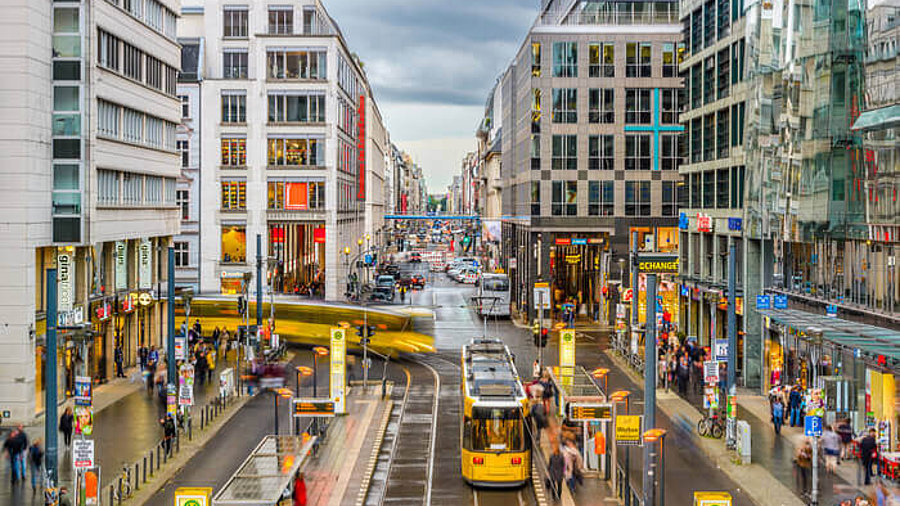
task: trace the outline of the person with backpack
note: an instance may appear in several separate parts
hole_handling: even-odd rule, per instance
[[[776,396],[773,401],[771,411],[774,428],[776,435],[780,434],[780,431],[784,421],[784,405],[781,400],[780,396]]]

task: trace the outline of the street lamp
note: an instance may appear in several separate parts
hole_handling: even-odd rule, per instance
[[[318,371],[317,363],[318,357],[323,356],[321,357],[327,356],[329,352],[328,348],[321,346],[317,346],[313,348],[314,353],[313,354],[314,363],[313,374],[313,397],[317,397],[317,369]]]
[[[626,458],[624,476],[624,485],[625,491],[624,495],[625,499],[625,506],[631,506],[630,479],[630,446],[626,448]],[[629,399],[632,392],[625,390],[619,390],[610,394],[609,399],[616,407],[618,403],[625,402],[625,414],[628,414],[630,404]],[[617,465],[617,444],[613,448],[613,464]],[[616,485],[619,480],[615,480]]]
[[[665,437],[668,431],[658,428],[654,428],[646,431],[643,435],[644,444],[660,443],[660,453],[658,471],[658,481],[659,487],[658,502],[659,506],[664,506],[665,502]]]
[[[278,409],[279,405],[278,401],[279,397],[289,399],[293,397],[293,393],[289,389],[285,388],[279,388],[273,390],[274,398],[274,410],[275,408],[274,416],[275,414],[274,429],[275,435],[278,436],[279,430]]]
[[[596,379],[602,379],[604,382],[604,387],[603,391],[604,395],[607,395],[608,389],[608,377],[609,369],[605,368],[596,368],[591,373],[592,377]]]
[[[310,376],[313,372],[309,367],[303,366],[298,366],[295,368],[296,376],[296,386],[297,396],[300,397],[300,376]],[[295,418],[295,433],[299,433],[299,418]]]

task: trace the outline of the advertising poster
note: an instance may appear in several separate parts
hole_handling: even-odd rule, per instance
[[[482,220],[482,238],[484,242],[500,242],[502,234],[501,220]]]
[[[90,377],[80,376],[76,376],[75,381],[75,389],[74,402],[76,406],[92,406],[92,383]]]
[[[74,411],[75,423],[75,434],[78,435],[91,436],[93,432],[93,414],[91,406],[76,406]]]
[[[177,394],[175,385],[167,385],[167,414],[171,415],[173,418],[176,416],[177,406]]]
[[[100,505],[100,486],[100,466],[93,467],[83,469],[78,469],[75,484],[75,502],[76,506],[96,506]]]
[[[194,368],[191,364],[186,363],[181,366],[179,373],[179,389],[178,404],[181,406],[192,406],[194,403]]]

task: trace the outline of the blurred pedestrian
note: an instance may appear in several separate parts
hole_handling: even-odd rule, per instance
[[[63,433],[65,444],[68,450],[71,446],[71,442],[74,425],[74,417],[72,407],[66,407],[66,408],[60,418],[59,425],[59,431]]]
[[[801,412],[802,396],[799,385],[794,385],[789,396],[790,420],[790,427],[800,426],[802,422],[801,417]]]
[[[775,397],[772,403],[771,410],[772,417],[772,421],[774,428],[776,434],[780,434],[781,427],[784,421],[784,405],[782,402],[780,397]]]
[[[121,345],[117,345],[114,351],[114,359],[116,370],[116,378],[124,378],[124,353],[122,349]]]
[[[31,471],[31,482],[33,491],[36,491],[37,485],[41,482],[44,452],[39,438],[34,440],[31,446],[29,447],[28,456],[29,467]]]
[[[835,430],[841,439],[841,455],[840,457],[842,460],[850,458],[849,450],[853,437],[853,433],[849,419],[846,418],[839,421]]]
[[[802,496],[808,495],[810,491],[810,482],[812,466],[812,449],[809,440],[805,439],[803,443],[798,448],[795,455],[794,462],[796,469],[798,490]]]
[[[860,458],[864,469],[864,485],[870,485],[873,474],[872,469],[872,465],[877,462],[878,454],[876,435],[876,430],[872,427],[859,443]]]
[[[553,493],[556,498],[561,498],[562,482],[565,476],[565,460],[560,451],[559,445],[557,442],[553,447],[552,453],[549,459],[548,466],[548,471],[550,483]]]
[[[11,481],[14,485],[21,479],[24,483],[25,477],[25,453],[28,447],[28,439],[21,424],[20,423],[9,435],[4,443],[3,447],[10,460]]]
[[[838,458],[840,454],[841,441],[840,437],[833,429],[831,425],[826,425],[822,438],[823,448],[825,459],[825,467],[827,472],[835,473],[838,462]]]
[[[171,455],[172,442],[176,435],[176,427],[175,422],[172,417],[171,413],[167,413],[166,418],[159,420],[164,432],[163,444],[167,456]]]
[[[565,473],[566,482],[570,490],[574,493],[577,486],[583,483],[583,475],[582,471],[583,465],[583,460],[581,454],[578,450],[573,440],[567,439],[563,448],[563,452],[566,466]]]
[[[68,487],[62,486],[59,491],[58,506],[72,506],[72,501],[69,492]]]

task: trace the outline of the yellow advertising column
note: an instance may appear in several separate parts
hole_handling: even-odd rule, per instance
[[[334,402],[334,414],[346,414],[346,408],[345,398],[346,392],[346,329],[342,328],[331,328],[330,378],[330,397]]]

